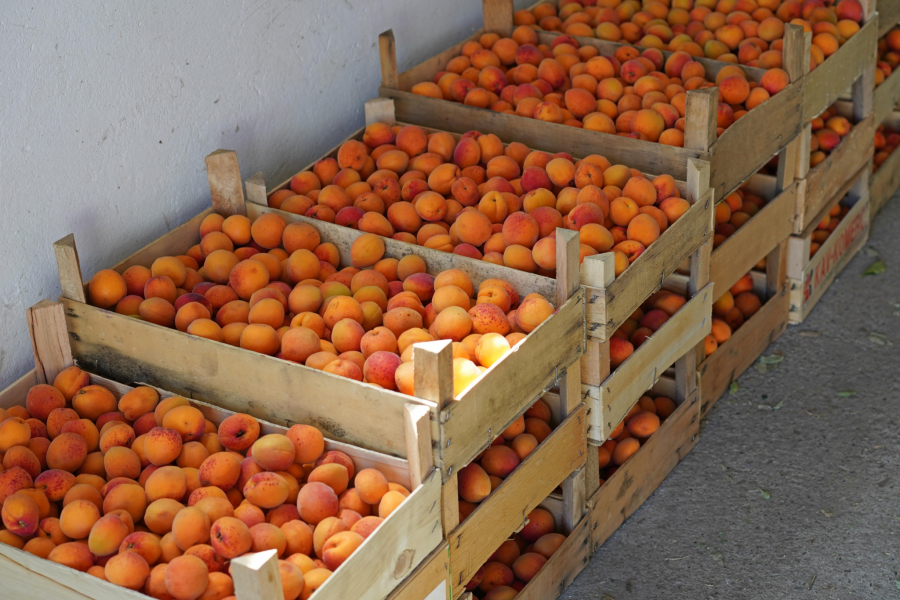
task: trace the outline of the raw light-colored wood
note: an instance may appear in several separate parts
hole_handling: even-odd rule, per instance
[[[753,365],[759,355],[785,330],[788,321],[789,299],[786,280],[779,293],[770,299],[725,342],[703,362],[699,369],[700,379],[701,417],[706,415],[715,402],[727,392],[731,384],[747,369]]]
[[[842,198],[859,175],[861,170],[872,157],[874,152],[873,142],[875,131],[874,117],[870,114],[866,119],[854,126],[851,131],[829,155],[824,161],[809,171],[807,178],[807,186],[794,226],[794,234],[807,236],[815,227],[821,216]]]
[[[70,234],[54,243],[54,250],[57,262],[61,288],[63,296],[83,303],[87,302],[85,289],[77,251],[73,234]]]
[[[789,188],[767,203],[757,214],[712,252],[708,279],[715,284],[716,293],[721,293],[727,290],[766,256],[783,240],[790,235],[794,220],[797,189],[797,184],[792,184]]]
[[[590,540],[590,519],[586,517],[573,530],[562,544],[535,576],[516,597],[517,600],[548,600],[558,597],[572,582],[581,571],[588,565],[592,552]]]
[[[438,340],[438,341],[418,343],[414,347],[413,354],[415,379],[414,384],[417,395],[436,404],[442,410],[453,398],[452,340]]]
[[[879,16],[879,24],[878,37],[879,39],[883,37],[900,22],[900,3],[895,0],[880,0],[877,4],[877,9]]]
[[[253,367],[248,366],[249,354],[239,348],[197,337],[69,300],[63,299],[73,355],[78,362],[93,371],[120,381],[141,381],[167,388],[184,396],[208,401],[233,411],[242,412],[280,424],[305,423],[318,427],[326,436],[398,456],[405,455],[403,406],[414,398],[263,355],[252,355]],[[301,403],[294,400],[301,393],[306,400]]]
[[[448,542],[443,541],[415,571],[393,592],[388,596],[388,600],[446,600],[450,598],[449,560]]]
[[[651,387],[664,370],[700,342],[711,330],[711,309],[714,294],[712,285],[708,285],[689,301],[651,337],[645,342],[599,386],[582,385],[582,389],[591,412],[588,427],[588,440],[597,445],[603,443],[629,410],[644,392]]]
[[[557,272],[557,279],[556,296],[554,300],[556,306],[561,306],[576,292],[580,285],[579,261],[580,245],[578,232],[562,228],[556,228],[556,263],[558,267]]]
[[[246,201],[252,203],[263,205],[267,205],[266,189],[264,177],[262,172],[258,172],[245,181],[246,195]]]
[[[35,361],[35,372],[37,380],[41,383],[53,384],[56,377],[62,370],[73,364],[72,354],[66,330],[65,318],[62,305],[48,300],[43,300],[26,311],[30,337]]]
[[[388,30],[379,35],[379,48],[382,77],[381,84],[382,86],[395,88],[399,86],[395,41],[392,30]]]
[[[574,414],[556,428],[478,507],[448,538],[450,551],[450,569],[454,589],[465,584],[509,535],[523,525],[529,512],[539,505],[568,475],[584,464],[586,452],[585,439],[585,410],[583,404]]]
[[[477,385],[471,386],[446,408],[442,416],[443,437],[440,451],[442,455],[441,463],[444,476],[457,471],[468,463],[533,403],[549,385],[553,384],[561,372],[579,360],[584,350],[583,291],[579,290],[556,314],[530,333],[526,343],[519,345],[485,372]]]
[[[874,90],[873,107],[876,126],[880,124],[891,115],[900,99],[900,70],[895,70]],[[900,3],[897,3],[899,11],[900,9]]]
[[[484,31],[497,33],[504,37],[511,36],[513,29],[513,13],[515,9],[513,0],[482,0],[483,7]]]
[[[682,403],[676,410],[645,443],[636,454],[627,461],[605,482],[589,502],[593,550],[597,550],[642,504],[695,445],[699,436],[700,413],[698,396],[696,395]]]
[[[718,88],[707,88],[707,89],[695,90],[687,94],[685,113],[685,119],[691,123],[691,127],[685,127],[684,147],[707,153],[716,141],[717,130]]]
[[[799,323],[803,321],[835,278],[865,243],[868,238],[870,221],[868,196],[858,200],[851,210],[808,262],[798,278],[793,277],[790,272],[790,323]],[[797,260],[790,260],[789,267],[796,264]]]
[[[215,151],[206,157],[206,164],[213,208],[222,216],[245,215],[245,206],[244,195],[237,157],[235,151],[219,149]]]
[[[407,452],[407,458],[409,466],[411,484],[414,489],[422,484],[434,467],[434,455],[432,447],[431,430],[431,412],[428,406],[410,403],[405,405],[404,410]]]
[[[850,38],[830,57],[805,77],[806,85],[803,107],[803,123],[810,121],[837,100],[865,70],[874,59],[878,36],[878,19],[872,16],[854,36]]]
[[[268,550],[236,558],[231,561],[231,575],[233,579],[235,594],[242,600],[268,600],[279,595],[283,595],[278,563],[278,550]]]
[[[441,490],[441,507],[442,515],[441,522],[443,529],[444,537],[448,539],[451,537],[453,531],[457,529],[460,523],[459,514],[458,473],[453,473],[449,479],[443,483]]]
[[[384,123],[393,127],[396,123],[394,105],[392,100],[388,98],[375,98],[365,102],[365,117],[367,126],[376,123]]]
[[[561,485],[563,502],[564,506],[563,513],[563,521],[561,525],[564,532],[569,533],[575,528],[585,514],[586,504],[588,497],[586,493],[586,467],[583,466],[564,479]]]
[[[155,259],[161,256],[176,256],[184,253],[192,246],[200,242],[199,227],[205,217],[216,211],[210,207],[162,237],[150,243],[125,259],[115,265],[111,268],[121,273],[132,265],[150,266]]]

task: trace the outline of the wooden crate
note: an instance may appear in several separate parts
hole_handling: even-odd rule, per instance
[[[895,151],[885,161],[878,170],[871,174],[869,180],[870,218],[873,219],[897,190],[900,185],[900,152]],[[890,113],[883,123],[895,129],[900,131],[900,112],[895,111]]]
[[[709,356],[702,361],[698,369],[701,406],[700,411],[701,417],[705,416],[719,398],[728,391],[730,386],[744,371],[750,367],[768,346],[783,333],[787,326],[790,303],[789,286],[784,267],[787,253],[787,240],[784,238],[776,251],[781,260],[780,281],[776,288],[772,290],[772,284],[763,273],[753,272],[754,292],[765,300],[760,310],[749,319]]]
[[[387,598],[387,600],[448,600],[451,596],[448,545],[447,541],[442,541],[438,548],[431,553],[414,572],[407,577]]]
[[[900,4],[895,0],[879,0],[876,6],[879,16],[878,37],[879,39],[886,35],[896,24],[900,23]]]
[[[588,564],[592,553],[590,517],[586,516],[571,529],[566,529],[567,538],[536,575],[516,596],[517,600],[548,600],[558,597]],[[550,496],[538,505],[549,511],[559,523],[565,510],[562,501],[557,497]],[[465,600],[475,600],[474,595],[464,589],[466,581],[461,581],[454,574],[453,589],[453,597]],[[487,554],[490,555],[497,547],[493,547]]]
[[[432,468],[422,477],[410,461],[335,441],[326,440],[326,450],[340,450],[352,457],[357,466],[378,468],[389,480],[408,487],[412,493],[313,596],[318,599],[366,598],[376,600],[384,598],[441,543],[440,516],[440,475]],[[119,598],[147,598],[142,594],[122,588],[67,567],[42,559],[9,546],[0,544],[0,576],[16,598],[37,592],[39,597],[82,598],[114,599]],[[0,394],[0,407],[6,408],[18,404],[24,405],[26,395],[31,386],[52,381],[62,369],[75,364],[66,334],[63,305],[44,301],[27,311],[37,367]],[[277,557],[273,555],[265,561],[253,556],[247,561],[260,576],[250,576],[241,565],[244,559],[231,561],[238,599],[270,597],[269,592],[282,589],[278,578]],[[208,420],[218,424],[233,412],[193,399],[191,404],[200,410]],[[91,383],[109,389],[117,398],[131,390],[131,386],[91,373]],[[261,421],[262,433],[283,433],[286,427]],[[157,388],[161,398],[172,397],[173,393]],[[244,587],[249,581],[254,589]],[[269,564],[267,573],[263,563]]]
[[[900,69],[895,69],[879,86],[875,87],[874,92],[873,108],[876,126],[885,121],[895,109],[900,99]],[[900,3],[895,3],[900,13]],[[881,10],[879,10],[879,20],[882,16]],[[891,28],[897,23],[889,25]]]
[[[809,43],[801,28],[791,25],[786,28],[785,55],[793,58],[783,61],[793,83],[755,110],[751,111],[730,127],[717,140],[716,119],[718,100],[717,89],[688,91],[684,149],[539,121],[412,94],[410,90],[417,83],[431,80],[437,72],[443,70],[448,60],[458,55],[464,43],[490,31],[506,34],[512,31],[513,5],[512,0],[485,0],[484,7],[486,27],[476,32],[468,39],[398,75],[393,34],[390,30],[380,36],[382,71],[381,95],[395,99],[398,119],[414,122],[426,117],[436,119],[442,129],[461,133],[472,129],[492,131],[503,139],[516,139],[527,145],[551,151],[565,151],[579,155],[601,153],[612,161],[653,173],[668,173],[681,180],[687,177],[686,167],[690,158],[702,158],[711,164],[710,184],[717,198],[725,196],[759,169],[802,130],[805,81],[802,65],[803,47]],[[577,38],[580,44],[598,47],[601,55],[611,56],[621,44],[590,38]],[[711,77],[729,63],[698,58]],[[749,80],[758,81],[766,70],[742,66]],[[559,33],[537,31],[539,41],[549,45]]]
[[[811,241],[811,235],[790,237],[788,243],[788,253],[787,272],[790,288],[790,306],[789,323],[799,323],[803,321],[819,299],[840,272],[865,243],[868,238],[870,223],[870,208],[869,193],[865,191],[872,165],[866,165],[865,170],[861,173],[855,190],[851,190],[847,198],[848,203],[854,203],[852,208],[812,258],[809,257]]]
[[[656,489],[673,469],[696,444],[699,436],[700,414],[699,395],[696,388],[691,396],[682,400],[676,410],[628,461],[624,463],[590,498],[589,503],[592,548],[595,553],[602,545],[643,503]],[[668,397],[677,398],[674,379],[661,378],[652,390]]]

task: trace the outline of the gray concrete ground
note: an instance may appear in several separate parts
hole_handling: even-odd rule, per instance
[[[782,353],[785,359],[765,375],[752,367],[738,380],[739,390],[720,399],[702,424],[701,441],[642,507],[611,537],[562,597],[566,600],[691,599],[900,599],[900,342],[900,200],[896,195],[877,217],[868,243],[838,277],[803,325],[792,326],[763,354]],[[863,277],[862,273],[880,257],[888,268],[883,274]]]

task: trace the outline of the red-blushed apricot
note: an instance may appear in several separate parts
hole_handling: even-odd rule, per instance
[[[324,438],[319,430],[314,427],[307,425],[298,424],[289,428],[285,435],[293,444],[295,448],[295,460],[302,464],[308,464],[314,462],[321,456],[324,451]]]
[[[297,506],[303,521],[315,525],[325,518],[337,515],[339,508],[339,501],[332,488],[323,483],[314,482],[307,484],[300,490],[297,501]]]
[[[169,562],[165,570],[165,588],[169,595],[176,600],[195,600],[201,596],[209,584],[209,572],[205,563],[199,557],[188,555],[182,555]]]

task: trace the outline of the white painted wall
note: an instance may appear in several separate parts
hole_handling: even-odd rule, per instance
[[[171,0],[167,1],[3,0],[0,4],[0,292],[0,390],[34,366],[24,311],[42,299],[56,299],[60,292],[52,242],[74,232],[85,277],[117,262],[208,206],[204,156],[216,148],[236,149],[244,178],[262,170],[269,182],[281,181],[363,124],[363,102],[376,95],[380,78],[376,36],[393,27],[401,71],[467,37],[482,24],[480,0]]]

